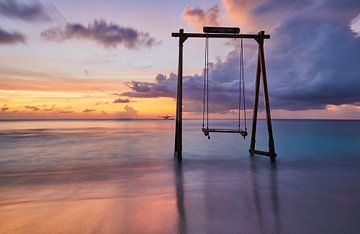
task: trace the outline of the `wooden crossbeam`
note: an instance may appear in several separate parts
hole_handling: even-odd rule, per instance
[[[235,34],[215,33],[176,33],[174,32],[170,35],[173,37],[182,37],[183,41],[184,41],[188,38],[236,38],[253,39],[257,40],[264,39],[270,39],[270,35],[266,34],[262,35],[258,34]]]
[[[258,150],[254,150],[250,149],[249,152],[252,156],[253,155],[255,154],[269,157],[273,160],[275,160],[276,156],[277,156],[276,153],[266,151]]]

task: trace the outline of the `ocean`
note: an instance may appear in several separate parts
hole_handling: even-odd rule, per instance
[[[201,131],[201,120],[185,120],[183,127],[183,162],[179,163],[173,159],[175,120],[44,120],[39,121],[0,121],[0,233],[302,233],[360,233],[360,121],[342,120],[273,120],[273,127],[276,151],[278,155],[276,163],[271,163],[268,158],[261,156],[250,157],[248,153],[250,136],[244,140],[239,134],[212,134],[209,141]],[[260,120],[257,135],[257,149],[267,150],[267,135],[265,121]],[[212,127],[236,127],[238,123],[228,120],[214,120],[210,123]]]

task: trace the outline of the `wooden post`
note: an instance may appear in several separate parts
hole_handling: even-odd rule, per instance
[[[258,60],[257,67],[255,84],[254,99],[254,105],[253,112],[252,127],[251,140],[250,147],[249,151],[252,156],[254,154],[256,139],[256,132],[257,122],[258,104],[259,98],[260,78],[261,73],[260,54],[260,48],[259,46],[258,53]]]
[[[259,45],[258,50],[258,61],[255,86],[254,103],[253,119],[251,140],[249,152],[252,155],[256,153],[257,154],[269,156],[272,161],[274,161],[277,155],[276,155],[275,151],[273,135],[271,119],[270,108],[269,98],[268,93],[267,78],[265,62],[264,49],[264,39],[265,31],[261,31],[259,34],[259,39],[257,41]],[[260,77],[262,77],[263,91],[264,101],[266,112],[266,117],[269,139],[268,145],[269,149],[268,152],[257,150],[255,148],[256,140],[256,131],[257,121],[258,105],[259,93]]]
[[[177,87],[177,98],[176,115],[176,119],[175,140],[175,150],[174,155],[179,161],[182,160],[182,96],[183,74],[183,42],[187,39],[184,35],[184,30],[180,28],[179,33],[179,51],[178,66]]]

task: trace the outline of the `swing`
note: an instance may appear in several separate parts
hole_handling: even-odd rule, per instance
[[[270,108],[265,61],[264,43],[265,39],[270,39],[270,35],[264,33],[266,31],[261,31],[257,34],[240,34],[240,28],[216,27],[205,27],[203,30],[204,33],[185,33],[183,28],[178,31],[180,32],[171,33],[172,37],[177,37],[179,42],[179,53],[178,66],[177,87],[176,110],[176,120],[174,153],[179,162],[182,158],[182,128],[183,120],[182,116],[183,102],[183,49],[185,41],[190,38],[228,38],[253,39],[257,42],[258,48],[257,65],[255,81],[254,102],[252,124],[250,145],[249,152],[252,155],[256,154],[270,157],[273,162],[277,156],[275,149],[271,119]],[[239,91],[239,106],[243,103],[245,128],[244,130],[241,129],[239,116],[239,125],[237,129],[221,129],[209,128],[209,119],[208,115],[209,111],[208,104],[209,99],[208,94],[209,94],[208,63],[208,47],[205,51],[206,55],[205,59],[204,80],[203,114],[203,123],[202,132],[210,139],[209,132],[236,133],[241,134],[244,138],[247,134],[246,125],[246,120],[244,86],[244,75],[243,52],[242,42],[241,41],[240,69],[242,69],[240,73]],[[259,150],[255,148],[256,142],[256,134],[258,110],[260,86],[262,80],[262,85],[266,115],[266,121],[269,138],[268,145],[268,151]],[[243,98],[242,102],[240,100],[241,96]]]
[[[246,114],[245,91],[245,86],[244,63],[244,56],[243,41],[241,37],[240,42],[240,48],[239,71],[239,88],[238,119],[238,127],[234,129],[214,128],[209,128],[209,39],[210,38],[206,37],[205,42],[205,58],[204,71],[203,94],[203,106],[202,127],[202,131],[207,138],[210,139],[210,132],[217,133],[237,133],[241,135],[245,138],[248,135],[246,123],[247,121]],[[244,116],[244,129],[241,128],[241,105],[243,110]]]

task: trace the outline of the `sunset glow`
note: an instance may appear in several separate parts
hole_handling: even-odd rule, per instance
[[[303,11],[298,3],[280,4],[276,7],[266,2],[229,0],[173,4],[164,1],[149,8],[140,2],[133,5],[127,2],[109,1],[103,5],[96,1],[82,2],[46,0],[40,2],[22,1],[4,1],[0,7],[9,10],[1,12],[0,65],[0,119],[65,118],[156,118],[163,115],[175,115],[176,74],[177,70],[177,40],[169,35],[182,27],[187,31],[200,31],[203,25],[230,25],[239,26],[242,32],[256,33],[263,29],[273,37],[265,44],[273,118],[359,118],[359,96],[353,91],[359,88],[358,71],[348,72],[352,64],[346,61],[356,61],[358,57],[359,37],[359,12],[343,6],[336,17],[327,13],[335,6],[317,3]],[[189,79],[185,79],[184,98],[184,118],[201,118],[200,92],[203,64],[203,40],[190,40],[185,44],[184,73]],[[219,81],[220,86],[228,87],[232,83],[225,77],[236,76],[237,68],[235,63],[238,41],[212,40],[210,62],[214,64],[212,79]],[[303,21],[303,14],[313,17],[311,22],[318,30],[312,45],[294,41],[291,25],[305,25],[310,22]],[[254,44],[247,40],[245,53],[248,103],[252,102],[256,50]],[[334,53],[347,54],[344,63],[336,61],[333,56],[321,55],[315,52],[325,45],[334,49]],[[211,113],[217,118],[232,118],[233,107]],[[325,41],[326,36],[342,39],[344,43],[333,46],[333,41]],[[236,94],[227,94],[227,100],[221,100],[215,95],[214,100],[219,103],[236,98]],[[328,28],[317,17],[321,17],[336,26]],[[27,15],[20,10],[32,9],[35,13]],[[284,61],[291,61],[292,67],[283,67]],[[340,86],[350,91],[344,93],[337,91]],[[285,48],[297,54],[281,53]],[[303,36],[310,33],[310,27],[303,31]],[[279,14],[280,9],[288,9],[287,13]],[[81,14],[74,10],[82,8]],[[141,85],[142,90],[133,84]],[[135,7],[138,11],[129,11]],[[251,104],[247,109],[251,113]]]
[[[0,233],[99,233],[184,234],[241,233],[250,234],[280,233],[319,234],[360,234],[360,0],[135,0],[0,0]]]

